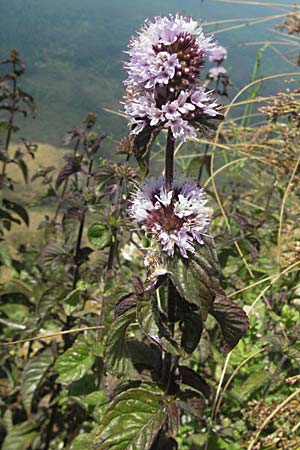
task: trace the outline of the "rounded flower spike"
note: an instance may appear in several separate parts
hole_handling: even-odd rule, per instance
[[[128,53],[131,59],[125,65],[129,76],[126,81],[125,112],[131,119],[132,134],[138,134],[146,127],[159,127],[171,129],[174,138],[179,137],[183,142],[188,137],[196,137],[198,131],[202,131],[206,128],[216,128],[213,119],[221,120],[222,116],[218,111],[218,104],[212,95],[212,91],[207,91],[204,85],[200,84],[200,74],[204,67],[205,58],[210,58],[217,46],[212,37],[205,35],[202,28],[197,21],[177,15],[175,17],[171,16],[165,17],[156,17],[154,22],[147,21],[136,37],[131,38]]]
[[[144,184],[142,188],[137,190],[133,196],[129,210],[129,215],[133,220],[141,225],[143,230],[150,232],[158,241],[162,249],[169,257],[173,256],[176,248],[183,258],[188,258],[188,252],[194,253],[196,244],[203,244],[203,235],[207,234],[210,221],[210,208],[205,206],[207,202],[204,191],[196,183],[174,180],[174,184],[173,191],[166,192],[164,180],[162,177],[158,179],[152,179]]]

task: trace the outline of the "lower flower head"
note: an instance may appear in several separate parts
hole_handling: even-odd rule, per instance
[[[208,227],[210,223],[210,208],[205,206],[207,202],[204,191],[195,183],[190,183],[186,181],[174,181],[174,186],[173,191],[166,192],[163,178],[152,179],[146,183],[133,196],[129,210],[129,214],[132,219],[142,225],[142,229],[152,233],[158,241],[163,251],[172,257],[177,248],[182,257],[188,258],[188,252],[194,253],[196,244],[203,244],[203,237],[207,232]]]

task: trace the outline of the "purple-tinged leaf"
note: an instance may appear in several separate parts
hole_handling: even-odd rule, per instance
[[[218,322],[221,328],[225,343],[223,350],[225,354],[231,351],[237,344],[240,339],[245,333],[249,327],[249,321],[247,316],[244,310],[227,296],[218,294],[216,298],[213,305],[212,309],[210,310],[210,314],[213,315]]]
[[[207,398],[209,398],[210,394],[210,387],[206,381],[197,373],[192,369],[186,366],[178,366],[179,372],[181,378],[181,382],[186,385],[200,392]]]

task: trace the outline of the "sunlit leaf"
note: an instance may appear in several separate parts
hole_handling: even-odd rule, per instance
[[[70,315],[81,303],[81,296],[82,290],[81,288],[77,288],[68,293],[66,297],[62,300],[64,310],[67,315]]]
[[[11,257],[9,248],[6,242],[4,241],[0,241],[0,265],[2,264],[8,267],[11,267]]]
[[[56,381],[63,383],[70,383],[79,379],[89,370],[92,365],[94,361],[94,357],[90,351],[86,346],[82,345],[76,345],[73,347],[68,349],[66,352],[59,356],[55,364],[55,368],[59,375],[58,380]]]
[[[112,234],[110,228],[106,225],[102,223],[96,223],[92,225],[91,225],[88,230],[88,238],[91,243],[99,248],[99,249],[103,249],[107,247],[111,244],[112,240]]]
[[[71,450],[82,450],[87,449],[85,450],[91,449],[93,448],[93,444],[95,437],[92,433],[81,433],[83,434],[79,434],[73,441],[71,445]]]
[[[234,390],[234,392],[240,399],[247,400],[254,391],[260,388],[265,385],[270,379],[270,374],[265,370],[260,370],[249,375],[245,382],[237,389]]]
[[[96,443],[98,450],[145,450],[149,449],[157,434],[162,427],[167,417],[165,406],[160,395],[144,388],[132,388],[115,397],[112,403],[105,412],[100,427]]]
[[[31,445],[37,434],[37,433],[34,429],[33,425],[27,422],[23,422],[14,426],[6,436],[2,446],[2,450],[25,450],[29,449]]]

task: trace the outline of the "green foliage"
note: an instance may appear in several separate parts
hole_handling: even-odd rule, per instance
[[[57,381],[61,383],[71,383],[82,378],[85,374],[91,367],[94,361],[94,358],[90,351],[88,347],[84,345],[75,345],[71,348],[70,348],[60,356],[56,359],[55,368],[59,376]]]
[[[161,393],[153,391],[152,386],[145,386],[143,387],[130,389],[115,397],[113,402],[104,413],[100,426],[99,433],[99,438],[96,439],[97,447],[103,450],[113,449],[118,450],[137,450],[150,448],[157,434],[166,420],[166,408],[162,399]]]
[[[42,381],[53,362],[53,356],[51,350],[46,348],[45,350],[34,357],[27,362],[22,373],[21,384],[21,393],[23,404],[28,415],[31,413],[32,403],[34,396],[42,382]]]
[[[108,226],[104,224],[100,223],[96,223],[92,225],[91,225],[88,230],[87,235],[90,242],[101,250],[107,247],[111,244],[112,240],[112,235],[110,230]]]

